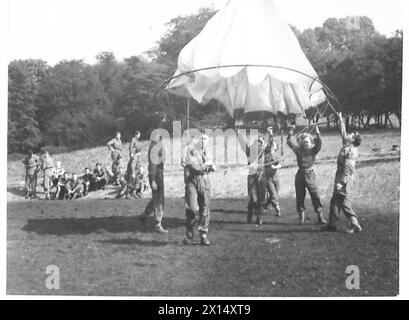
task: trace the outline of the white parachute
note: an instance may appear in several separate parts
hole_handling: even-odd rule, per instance
[[[177,95],[192,98],[200,104],[204,105],[212,99],[220,101],[232,117],[237,109],[245,113],[259,111],[269,112],[274,115],[304,114],[307,109],[318,105],[326,100],[322,83],[314,69],[304,54],[291,28],[280,16],[272,0],[230,0],[224,7],[210,19],[202,31],[181,50],[179,57],[177,70],[168,83],[166,89]]]

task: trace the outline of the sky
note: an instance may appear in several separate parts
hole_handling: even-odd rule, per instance
[[[165,23],[177,15],[184,15],[196,12],[200,7],[209,6],[219,9],[229,0],[86,0],[8,0],[8,60],[32,58],[40,58],[52,65],[63,59],[82,59],[90,63],[95,62],[95,55],[102,51],[111,51],[119,59],[141,54],[152,48],[166,30]],[[282,17],[289,23],[301,30],[321,25],[328,17],[341,17],[357,15],[366,15],[373,19],[376,29],[385,35],[392,35],[394,30],[403,28],[403,0],[274,0]]]

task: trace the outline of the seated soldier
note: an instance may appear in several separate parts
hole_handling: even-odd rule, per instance
[[[119,155],[116,160],[115,159],[112,163],[111,171],[107,170],[109,177],[110,181],[112,182],[114,186],[118,186],[121,185],[121,180],[120,182],[121,176],[124,172],[124,167],[122,157]]]
[[[70,200],[79,198],[83,196],[84,189],[83,186],[83,182],[82,180],[78,178],[77,174],[73,173],[72,176],[67,185],[68,187],[68,196]]]
[[[100,190],[100,189],[104,190],[106,185],[108,181],[107,179],[107,175],[105,169],[103,168],[102,167],[101,163],[97,163],[96,166],[93,171],[94,183],[95,190]]]
[[[83,182],[84,192],[84,196],[86,196],[89,192],[94,190],[95,188],[95,180],[93,175],[91,172],[90,168],[86,167],[88,168],[85,168],[84,173],[80,178]]]
[[[63,167],[62,166],[61,161],[56,161],[56,166],[53,171],[52,182],[52,188],[56,190],[54,194],[54,200],[57,193],[58,189],[58,184],[59,180],[63,175],[65,171]]]
[[[57,188],[54,198],[55,199],[60,200],[64,200],[68,198],[68,190],[69,186],[68,186],[70,178],[68,173],[66,172],[64,172],[62,176],[58,179]]]

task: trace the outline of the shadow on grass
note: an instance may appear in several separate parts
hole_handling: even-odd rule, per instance
[[[25,187],[7,187],[7,192],[10,193],[11,193],[17,196],[24,197],[26,196],[27,192]]]
[[[132,217],[110,216],[111,217],[71,218],[57,218],[35,219],[29,219],[26,225],[21,229],[30,232],[34,232],[40,235],[55,235],[59,236],[79,234],[85,235],[97,232],[104,231],[111,233],[138,232],[142,232],[151,231],[148,220],[148,228],[144,227],[137,217]],[[172,229],[184,226],[184,220],[176,218],[164,218],[162,224],[167,229]]]
[[[164,241],[152,240],[144,240],[136,238],[128,238],[126,239],[117,239],[101,240],[99,241],[100,243],[116,245],[138,245],[143,246],[158,247],[165,246],[173,244],[178,244],[175,242]]]

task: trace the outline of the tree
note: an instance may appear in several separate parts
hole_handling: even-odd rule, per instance
[[[22,152],[28,149],[35,149],[40,143],[42,138],[37,119],[37,110],[35,103],[40,87],[48,68],[45,62],[41,60],[20,60],[11,62],[9,66],[8,107],[8,150],[11,152]]]
[[[38,103],[40,128],[44,135],[45,140],[44,144],[61,145],[82,145],[93,144],[100,141],[108,135],[114,128],[116,123],[110,114],[110,107],[106,93],[97,73],[93,67],[86,64],[79,60],[73,60],[69,61],[62,61],[51,69],[47,77],[44,79],[42,89],[39,95]]]

